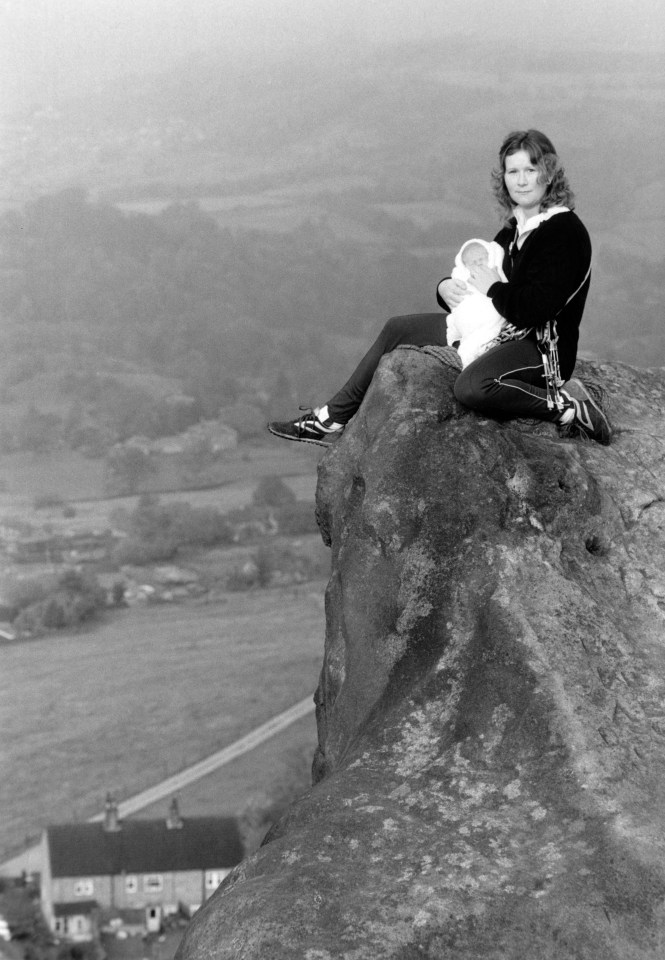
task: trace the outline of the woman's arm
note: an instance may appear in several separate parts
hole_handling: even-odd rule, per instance
[[[449,312],[461,303],[464,298],[470,293],[465,282],[448,277],[440,281],[437,287],[437,300],[440,306]]]
[[[554,318],[583,279],[590,263],[591,246],[587,231],[579,219],[573,213],[561,213],[542,223],[525,241],[521,250],[516,253],[508,283],[497,282],[488,287],[487,292],[497,310],[508,322],[521,329],[542,325]]]

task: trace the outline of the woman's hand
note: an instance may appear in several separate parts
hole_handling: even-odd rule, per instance
[[[466,296],[470,295],[471,291],[468,290],[466,283],[450,278],[442,280],[438,287],[438,290],[441,297],[451,310],[458,306]]]
[[[470,282],[480,293],[485,294],[494,283],[501,280],[501,278],[497,270],[483,265],[476,265],[470,268]]]

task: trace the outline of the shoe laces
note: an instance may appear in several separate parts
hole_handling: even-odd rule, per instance
[[[302,415],[297,419],[301,420],[305,420],[309,418],[315,418],[315,416],[313,408],[304,406],[299,406],[298,410],[302,411]]]
[[[296,422],[300,430],[304,430],[308,426],[316,428],[321,426],[320,422],[314,411],[311,407],[307,407],[299,406],[299,410],[303,411],[301,416],[297,420]]]

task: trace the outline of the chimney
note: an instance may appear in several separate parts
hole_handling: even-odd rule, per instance
[[[166,825],[168,830],[179,829],[183,828],[183,821],[180,816],[177,798],[175,796],[171,802],[166,821]]]
[[[118,832],[121,828],[118,810],[118,804],[110,792],[106,796],[103,826],[104,832]]]

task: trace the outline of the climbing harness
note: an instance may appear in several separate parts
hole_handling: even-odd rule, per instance
[[[557,318],[563,310],[583,288],[590,276],[591,268],[590,264],[584,278],[578,287],[570,296],[566,302],[553,319],[537,330],[537,345],[542,358],[547,394],[547,405],[549,410],[556,409],[561,412],[564,408],[565,402],[560,389],[565,381],[561,378],[558,349]]]
[[[564,400],[560,390],[565,381],[561,378],[557,343],[558,338],[556,318],[537,331],[537,344],[542,360],[546,385],[547,403],[548,410],[556,409],[561,412],[564,408]]]

